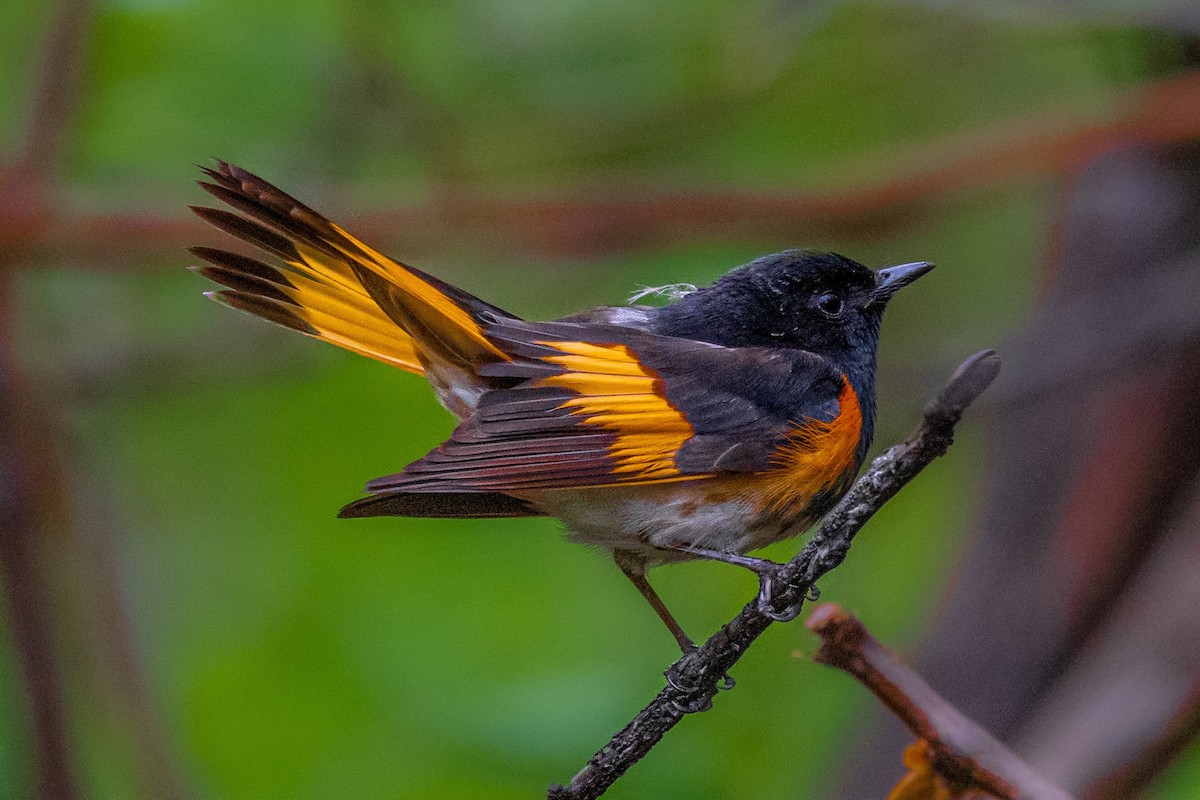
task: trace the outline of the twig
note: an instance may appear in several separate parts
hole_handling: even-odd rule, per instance
[[[917,737],[926,741],[933,750],[935,770],[960,790],[981,790],[1004,800],[1070,800],[1070,796],[1037,776],[1031,768],[986,731],[940,697],[926,682],[872,636],[858,619],[833,604],[823,604],[812,612],[806,626],[822,638],[822,645],[813,660],[848,672],[880,699]]]
[[[780,572],[775,598],[779,606],[797,604],[812,592],[816,581],[843,561],[853,539],[870,517],[937,456],[944,454],[952,442],[953,430],[967,407],[993,382],[1001,364],[993,351],[986,350],[973,355],[961,365],[937,397],[926,407],[922,424],[910,438],[879,456],[829,515],[807,544]],[[627,769],[647,754],[686,714],[708,709],[720,682],[758,636],[768,628],[772,621],[760,613],[754,600],[698,649],[685,655],[667,671],[667,685],[573,777],[568,786],[553,785],[548,791],[548,800],[591,800],[602,795]]]

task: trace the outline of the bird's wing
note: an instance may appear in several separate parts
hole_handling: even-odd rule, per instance
[[[370,482],[367,490],[374,493],[521,490],[683,481],[726,472],[755,472],[796,465],[795,458],[810,458],[812,480],[825,481],[816,468],[836,444],[839,452],[856,449],[862,421],[845,412],[848,383],[825,359],[804,351],[757,348],[730,348],[610,326],[581,323],[505,323],[487,326],[486,336],[506,353],[509,359],[479,368],[484,375],[520,380],[515,386],[484,394],[475,413],[446,442],[398,474]],[[848,466],[840,456],[822,467],[840,478]]]
[[[211,181],[200,181],[201,188],[240,213],[205,207],[192,207],[202,219],[279,259],[279,267],[236,253],[209,247],[192,248],[192,253],[209,263],[198,272],[227,288],[211,294],[215,299],[314,337],[421,375],[442,365],[456,374],[474,374],[474,366],[506,356],[482,334],[483,321],[514,316],[434,277],[389,258],[358,240],[345,230],[262,179],[235,166],[219,161],[215,169],[204,169]],[[491,383],[479,380],[479,392]]]

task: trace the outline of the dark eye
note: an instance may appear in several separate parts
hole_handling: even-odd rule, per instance
[[[817,306],[824,314],[830,317],[837,317],[843,312],[843,301],[839,296],[831,292],[826,292],[817,297]]]

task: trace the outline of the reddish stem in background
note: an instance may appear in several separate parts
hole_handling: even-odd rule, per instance
[[[822,638],[822,645],[813,660],[848,672],[881,700],[918,738],[926,741],[933,750],[935,769],[960,791],[980,790],[1005,800],[1071,800],[1069,795],[1035,775],[1029,767],[997,740],[940,697],[925,681],[873,637],[857,618],[831,603],[818,606],[809,617],[807,627]]]
[[[1107,119],[1064,122],[1058,117],[1044,115],[979,131],[968,137],[934,140],[914,152],[896,154],[895,163],[918,164],[911,172],[863,185],[826,191],[696,187],[668,189],[652,186],[615,191],[596,186],[584,192],[501,197],[481,195],[471,187],[448,187],[427,205],[362,214],[337,214],[345,226],[381,244],[400,231],[434,240],[469,237],[494,242],[499,238],[512,249],[554,256],[579,256],[632,249],[649,243],[751,231],[797,236],[797,229],[834,230],[846,235],[873,233],[886,223],[898,221],[920,204],[1016,181],[1064,174],[1107,150],[1135,143],[1168,143],[1200,138],[1200,70],[1130,88],[1112,102],[1115,110]],[[16,225],[20,204],[0,203],[0,245],[18,229],[48,256],[102,263],[107,256],[123,269],[137,268],[135,254],[173,250],[201,234],[200,222],[153,213],[44,216],[30,224]],[[41,161],[40,148],[34,148],[29,158]]]
[[[90,15],[89,0],[64,0],[58,5],[41,51],[42,65],[36,78],[23,149],[0,174],[0,301],[0,584],[26,695],[33,742],[36,793],[47,800],[70,800],[80,795],[71,759],[63,670],[56,640],[51,598],[40,553],[44,531],[39,506],[40,490],[54,469],[54,445],[37,440],[44,427],[24,393],[14,345],[15,322],[13,268],[19,256],[19,245],[49,223],[48,197],[53,168],[58,163],[78,96],[76,91]]]
[[[38,488],[47,457],[46,448],[35,445],[28,407],[22,402],[12,346],[12,277],[0,271],[0,393],[0,581],[12,639],[25,691],[34,756],[34,780],[38,797],[48,800],[69,800],[80,797],[70,757],[70,739],[67,728],[65,691],[48,588],[39,558],[41,528],[38,523]]]

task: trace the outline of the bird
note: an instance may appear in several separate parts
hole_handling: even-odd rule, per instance
[[[836,253],[798,249],[767,255],[732,270],[708,286],[676,288],[665,305],[605,305],[546,322],[524,320],[430,274],[385,255],[265,180],[232,164],[217,160],[197,184],[225,207],[190,206],[201,219],[262,252],[262,259],[207,245],[188,249],[204,263],[192,268],[221,287],[205,294],[229,306],[425,378],[458,423],[445,441],[398,472],[366,483],[367,495],[341,508],[340,518],[391,516],[438,518],[556,517],[572,540],[606,551],[662,620],[684,653],[695,646],[646,578],[649,567],[694,559],[715,559],[751,569],[760,577],[759,609],[773,619],[791,619],[799,608],[777,608],[770,584],[780,565],[747,553],[804,532],[828,512],[849,488],[865,459],[874,434],[877,348],[883,312],[896,292],[933,269],[931,262],[915,262],[874,270]]]

